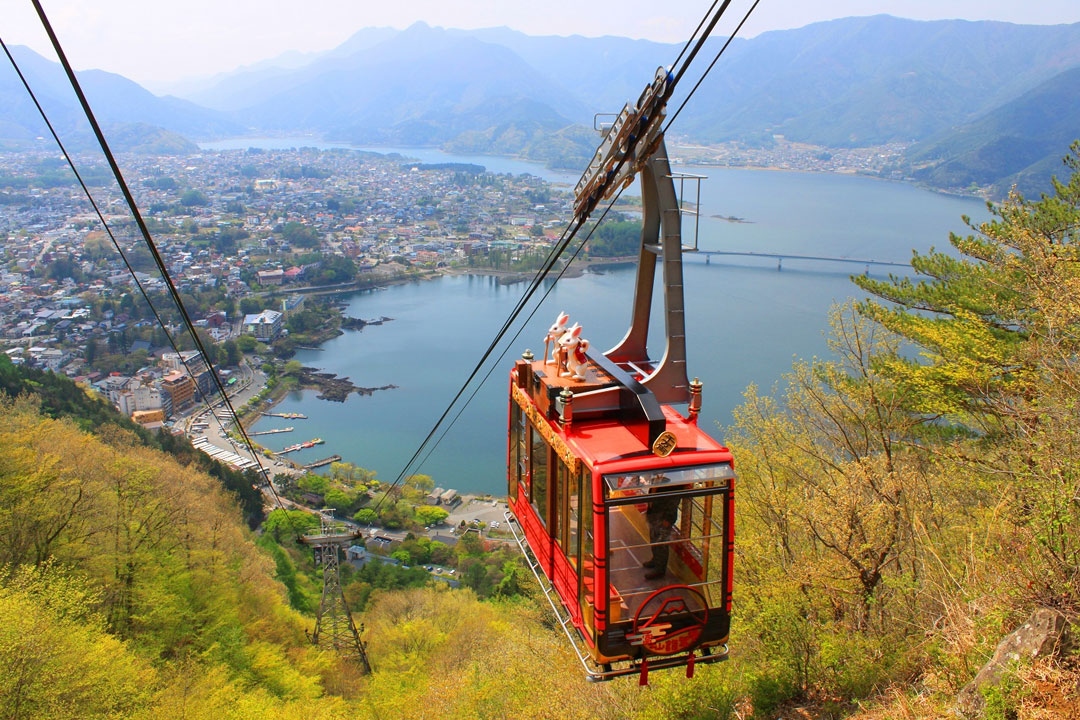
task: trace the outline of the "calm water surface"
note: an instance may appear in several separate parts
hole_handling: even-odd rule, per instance
[[[431,428],[522,293],[526,285],[501,286],[489,277],[455,276],[348,296],[348,315],[369,319],[387,315],[394,321],[337,337],[318,351],[303,351],[296,356],[304,364],[349,377],[360,386],[398,385],[398,389],[336,403],[317,400],[315,392],[294,392],[277,407],[281,411],[306,413],[309,421],[262,420],[257,429],[294,425],[298,431],[267,442],[273,449],[318,436],[328,443],[290,456],[303,463],[335,453],[393,480]],[[700,247],[908,261],[912,250],[948,246],[948,231],[963,232],[962,214],[978,220],[987,217],[982,201],[942,196],[906,185],[853,176],[707,168],[688,169],[710,176],[702,191],[703,214]],[[703,419],[721,437],[749,383],[770,389],[791,366],[793,358],[827,355],[824,333],[829,306],[858,295],[848,276],[863,266],[785,260],[779,273],[774,260],[750,259],[710,263],[690,257],[685,272],[690,374],[704,381]],[[504,450],[507,374],[513,361],[526,347],[542,353],[544,332],[561,309],[567,311],[596,349],[606,349],[620,339],[628,323],[634,273],[631,266],[561,281],[446,436],[420,469],[442,486],[477,492],[502,492],[505,470]],[[469,158],[428,150],[424,161],[476,162],[491,167],[496,158]],[[736,216],[748,222],[730,224],[711,215]],[[528,166],[530,173],[542,174],[541,167],[519,161],[503,161]],[[656,311],[653,328],[662,331],[663,322]],[[664,348],[654,341],[653,354],[658,357]]]

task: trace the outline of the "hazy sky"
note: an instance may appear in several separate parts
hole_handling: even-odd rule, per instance
[[[474,28],[504,25],[531,34],[618,35],[679,43],[688,37],[711,2],[704,0],[622,0],[616,3],[575,0],[388,0],[41,0],[70,59],[77,69],[98,68],[120,73],[158,92],[179,80],[226,71],[291,50],[308,52],[331,49],[362,27],[389,26],[401,29],[419,20],[445,27]],[[763,0],[741,34],[748,37],[773,29],[790,28],[837,17],[883,13],[918,19],[990,19],[1017,23],[1048,24],[1080,22],[1080,0],[1040,0],[1025,2],[993,0]],[[4,12],[0,30],[5,43],[27,45],[48,57],[53,57],[29,0],[0,0]],[[716,32],[727,35],[753,0],[735,0]]]

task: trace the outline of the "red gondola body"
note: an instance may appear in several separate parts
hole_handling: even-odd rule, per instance
[[[536,361],[527,351],[510,373],[508,465],[509,526],[592,680],[638,672],[644,684],[649,669],[685,665],[690,676],[696,663],[725,659],[731,609],[735,473],[731,453],[697,427],[702,384],[688,381],[683,286],[681,217],[686,210],[675,193],[674,178],[701,180],[671,173],[663,133],[664,104],[673,77],[662,67],[634,105],[628,104],[613,122],[576,188],[575,215],[581,223],[596,204],[640,176],[642,232],[630,326],[622,341],[603,354],[590,354],[579,324],[567,329],[568,316],[562,312],[547,334],[544,359]],[[658,361],[650,359],[647,344],[657,266],[662,267],[666,348]],[[557,353],[549,362],[547,346],[554,339]],[[672,406],[687,403],[685,417]]]
[[[535,563],[565,611],[564,626],[580,639],[579,651],[591,677],[597,680],[641,671],[641,661],[650,658],[653,668],[687,664],[693,652],[702,653],[697,662],[722,659],[726,655],[732,587],[734,473],[731,453],[696,426],[696,411],[688,419],[669,406],[656,405],[661,417],[642,417],[639,406],[578,408],[555,401],[570,386],[580,395],[595,392],[631,399],[641,384],[601,356],[590,359],[585,382],[557,376],[555,365],[529,359],[518,361],[510,376],[508,455],[509,504]],[[670,549],[666,571],[654,578],[642,564],[655,543],[645,518],[649,504],[656,497],[678,501],[681,510],[666,542]],[[664,426],[658,442],[649,443],[650,426]],[[650,486],[642,481],[647,478],[664,478]]]

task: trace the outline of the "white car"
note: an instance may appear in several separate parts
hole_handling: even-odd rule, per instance
[[[498,529],[500,526],[500,522],[498,521],[490,521],[489,525],[491,529]]]

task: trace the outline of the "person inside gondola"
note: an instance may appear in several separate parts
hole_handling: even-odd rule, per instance
[[[642,565],[646,568],[645,579],[650,580],[662,577],[667,573],[670,545],[666,543],[670,538],[673,526],[677,520],[679,511],[679,497],[665,497],[664,493],[669,493],[677,488],[669,486],[657,486],[649,490],[649,495],[660,495],[650,500],[646,514],[650,538],[652,557]],[[652,482],[657,483],[667,480],[662,476],[656,476]]]

